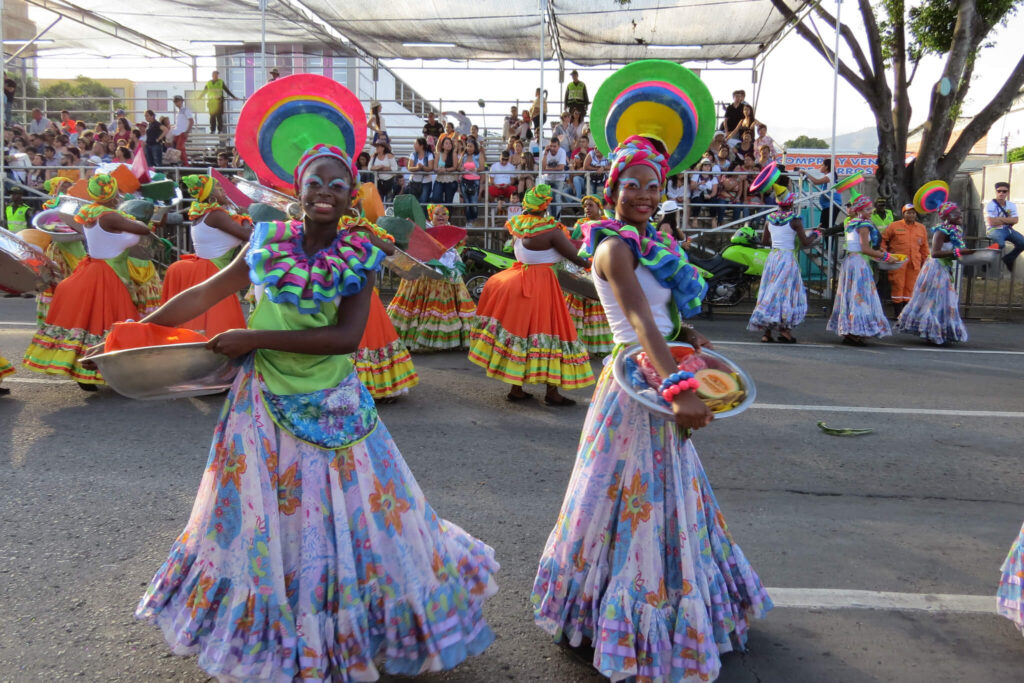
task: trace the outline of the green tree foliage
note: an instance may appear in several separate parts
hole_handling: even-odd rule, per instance
[[[1024,161],[1024,146],[1023,146],[1008,150],[1007,160],[1011,162]]]
[[[107,120],[111,112],[124,105],[119,101],[114,99],[114,92],[98,81],[84,76],[80,75],[73,81],[60,81],[42,89],[38,94],[46,99],[46,107],[48,115],[55,116],[62,110],[67,109],[74,118],[88,120]],[[32,105],[42,107],[41,103]]]
[[[828,149],[829,143],[822,139],[805,135],[802,135],[793,140],[786,141],[784,146],[788,149],[792,148],[801,149]]]

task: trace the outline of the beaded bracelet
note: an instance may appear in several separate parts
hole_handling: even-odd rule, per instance
[[[883,252],[882,262],[886,262],[890,261],[891,257],[890,253],[886,251],[887,252]]]
[[[697,389],[700,383],[695,377],[693,373],[682,371],[677,371],[663,380],[660,387],[660,391],[661,395],[666,401],[671,402],[673,398],[684,391]]]
[[[812,235],[816,235],[818,239],[822,239],[823,238],[823,234],[821,230],[816,228],[810,231]]]
[[[954,248],[953,251],[954,254],[956,259],[960,259],[961,257],[961,252],[960,248]]]

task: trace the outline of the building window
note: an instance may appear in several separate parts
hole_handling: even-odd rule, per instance
[[[156,113],[165,113],[169,111],[168,100],[168,92],[165,90],[146,90],[147,105],[147,109],[154,111]]]

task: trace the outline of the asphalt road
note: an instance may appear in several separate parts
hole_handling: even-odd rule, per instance
[[[1024,402],[1024,326],[969,322],[970,343],[940,351],[904,336],[864,350],[839,346],[817,318],[799,328],[800,346],[759,345],[742,318],[721,317],[698,326],[755,378],[759,400],[753,409],[700,431],[694,440],[735,539],[768,586],[781,589],[778,607],[752,626],[748,652],[725,655],[720,681],[1021,681],[1024,641],[1010,623],[994,614],[994,595],[1002,560],[1024,517],[1024,491],[1020,465]],[[206,681],[191,659],[171,656],[154,628],[133,620],[133,608],[188,518],[222,397],[136,403],[106,390],[93,394],[19,370],[0,410],[0,681]],[[506,403],[504,386],[486,378],[459,353],[414,356],[422,381],[407,398],[380,411],[433,507],[494,547],[501,565],[499,593],[485,608],[498,639],[488,651],[445,674],[421,677],[427,681],[600,681],[600,676],[555,645],[531,621],[529,598],[536,564],[567,484],[590,392],[574,392],[581,405],[569,409]],[[33,332],[33,301],[0,298],[0,354],[19,360]],[[874,427],[871,436],[837,439],[816,429],[819,419],[840,427]],[[893,593],[937,611],[896,608]],[[947,607],[934,594],[952,594]]]

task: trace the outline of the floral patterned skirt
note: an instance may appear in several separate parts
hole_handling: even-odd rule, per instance
[[[831,316],[825,328],[840,335],[854,335],[866,337],[882,337],[891,335],[891,329],[882,307],[874,281],[871,269],[860,253],[849,253],[842,264]]]
[[[958,310],[959,302],[947,268],[938,260],[929,258],[916,281],[911,299],[901,313],[895,326],[897,331],[916,335],[935,343],[940,344],[950,341],[961,342],[968,340],[968,335]]]
[[[758,294],[756,305],[749,320],[747,328],[752,331],[779,329],[790,330],[803,322],[807,312],[807,300],[804,285],[795,254],[790,250],[775,249],[769,256],[765,265]]]
[[[613,377],[610,363],[601,374],[585,423],[575,465],[561,511],[542,555],[532,597],[536,624],[559,640],[564,637],[574,647],[589,638],[595,649],[593,665],[612,681],[634,676],[643,680],[680,681],[693,675],[707,681],[719,675],[721,653],[744,648],[749,618],[762,616],[773,606],[756,573],[733,541],[693,445],[675,425],[651,414],[625,394]]]
[[[137,607],[136,616],[159,626],[176,654],[197,654],[200,667],[222,680],[321,681],[375,681],[380,675],[374,658],[380,656],[387,672],[407,675],[449,669],[486,648],[494,638],[480,611],[484,601],[498,590],[493,578],[499,567],[490,547],[443,519],[429,505],[384,425],[377,423],[362,440],[340,449],[324,449],[299,439],[278,427],[268,410],[259,379],[249,362],[235,380],[215,431],[210,454],[189,521]],[[368,399],[353,375],[344,384],[353,386]]]
[[[1010,619],[1024,633],[1024,594],[1021,589],[1024,585],[1024,525],[1012,546],[1002,567],[1002,573],[997,594],[997,609],[1000,614]]]

